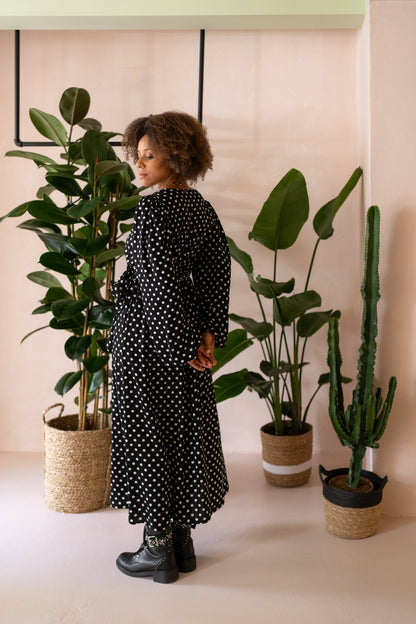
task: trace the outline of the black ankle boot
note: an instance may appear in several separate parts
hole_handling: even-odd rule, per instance
[[[196,560],[190,527],[180,527],[173,525],[172,530],[172,538],[176,561],[179,572],[190,572],[196,569]]]
[[[138,551],[134,553],[130,553],[126,552],[119,555],[117,559],[116,564],[120,571],[129,576],[138,577],[153,576],[154,582],[169,583],[176,581],[178,577],[178,569],[176,564],[175,555],[172,544],[172,535],[170,531],[156,531],[145,527],[142,544]]]

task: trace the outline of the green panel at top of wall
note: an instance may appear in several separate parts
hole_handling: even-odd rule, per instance
[[[59,2],[55,0],[2,0],[0,4],[0,28],[5,29],[145,29],[168,28],[182,29],[196,28],[221,29],[328,28],[357,28],[362,25],[368,6],[368,0],[167,0],[117,0],[75,0]]]

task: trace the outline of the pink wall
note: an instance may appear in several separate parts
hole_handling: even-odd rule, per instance
[[[216,208],[228,234],[253,255],[256,271],[269,277],[270,257],[246,238],[260,207],[275,184],[292,167],[300,168],[307,180],[312,212],[336,195],[356,166],[367,161],[362,137],[369,129],[363,113],[368,99],[361,88],[365,81],[358,71],[369,36],[373,41],[371,62],[376,64],[377,29],[387,27],[382,18],[392,5],[405,4],[413,17],[416,3],[376,2],[371,14],[372,25],[363,31],[207,31],[206,36],[206,59],[204,117],[215,155],[215,169],[199,187]],[[92,95],[91,115],[102,120],[107,129],[122,131],[133,116],[175,108],[197,114],[198,32],[35,32],[22,32],[22,138],[36,138],[26,119],[30,105],[56,114],[60,93],[68,86],[84,86]],[[58,399],[53,390],[54,383],[70,367],[60,351],[65,337],[52,331],[36,334],[20,347],[21,337],[39,325],[39,319],[29,316],[43,290],[24,278],[33,269],[41,247],[30,233],[15,230],[16,220],[0,224],[0,286],[0,327],[2,382],[0,401],[0,449],[18,451],[40,451],[42,447],[41,411]],[[335,220],[335,236],[321,245],[312,285],[322,296],[325,308],[336,307],[342,310],[342,345],[346,372],[354,376],[359,337],[363,188],[357,189]],[[254,395],[249,393],[219,406],[225,452],[260,452],[258,428],[268,419],[265,407]],[[18,159],[1,159],[2,214],[31,197],[42,181],[31,163]],[[404,135],[394,161],[382,162],[380,173],[372,169],[373,196],[390,216],[382,221],[387,235],[387,219],[396,229],[402,227],[403,209],[411,210],[410,199],[396,207],[397,186],[391,167],[411,153]],[[13,148],[13,32],[0,32],[1,73],[0,116],[0,154]],[[316,460],[333,467],[345,462],[346,456],[328,423],[326,394],[323,390],[313,409]],[[402,328],[397,342],[387,336],[387,314],[399,325],[396,299],[383,309],[383,346],[380,350],[380,376],[400,373],[397,344],[408,341]],[[397,466],[412,465],[413,456],[396,432],[393,424],[386,435],[380,469],[403,481]],[[301,277],[315,239],[310,227],[302,235],[295,252],[281,257],[281,278]],[[256,304],[238,267],[234,267],[231,311],[257,317]],[[326,337],[324,333],[310,344],[310,386],[326,367]],[[403,249],[396,259],[397,279],[386,283],[395,237],[383,244],[383,293],[386,301],[401,273],[399,266],[405,262]],[[401,490],[395,510],[414,514],[416,507],[405,503],[405,492]],[[258,355],[253,350],[239,362],[255,368]],[[380,140],[388,133],[388,126],[378,112]],[[371,106],[372,117],[383,107],[383,98]],[[374,148],[377,120],[372,123],[371,143]],[[371,99],[379,84],[373,75]],[[400,443],[400,462],[393,458]],[[71,411],[72,396],[63,401]],[[410,297],[411,280],[406,280],[406,291]],[[406,363],[407,376],[411,377],[411,367]],[[395,19],[406,21],[406,13]],[[402,393],[396,406],[405,400]],[[398,417],[397,406],[391,420]]]

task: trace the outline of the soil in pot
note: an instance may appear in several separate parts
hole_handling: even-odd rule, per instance
[[[329,485],[343,491],[354,492],[359,492],[363,493],[373,491],[374,487],[373,483],[368,479],[364,477],[360,477],[360,480],[357,487],[353,488],[347,484],[347,475],[337,475],[339,476],[332,477],[329,481]]]

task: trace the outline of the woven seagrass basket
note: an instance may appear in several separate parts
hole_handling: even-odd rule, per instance
[[[44,430],[44,468],[45,502],[52,510],[69,513],[79,513],[88,512],[108,506],[109,502],[110,476],[111,427],[100,429],[81,431],[77,430],[78,418],[77,414],[62,416],[64,406],[60,404],[55,404],[43,412]],[[62,407],[58,417],[46,421],[45,416],[48,410],[56,407]]]
[[[349,473],[347,468],[328,471],[319,465],[319,473],[323,486],[324,510],[327,530],[336,536],[348,539],[360,539],[368,537],[374,534],[378,527],[383,489],[387,481],[387,477],[381,478],[375,473],[363,470],[360,475],[372,482],[373,489],[368,492],[345,491],[332,486],[330,482],[332,478]]]
[[[267,482],[274,486],[283,487],[296,487],[304,484],[309,480],[311,472],[312,444],[313,429],[311,425],[305,424],[306,432],[299,435],[284,435],[278,436],[274,435],[273,423],[269,423],[260,428],[262,448],[264,474]]]

